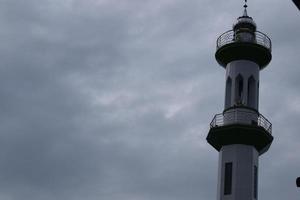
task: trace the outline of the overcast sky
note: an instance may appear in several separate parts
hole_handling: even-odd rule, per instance
[[[218,36],[231,28],[237,17],[242,14],[243,0],[158,0],[0,0],[0,200],[202,200],[216,200],[218,154],[205,140],[213,115],[223,111],[225,70],[218,65],[214,58],[215,43]],[[295,178],[300,175],[300,36],[300,15],[291,0],[249,0],[249,15],[255,19],[259,30],[269,35],[273,43],[273,59],[269,66],[261,72],[260,89],[260,110],[273,124],[274,141],[269,152],[260,157],[259,176],[259,198],[268,200],[299,199],[300,191],[295,185]]]

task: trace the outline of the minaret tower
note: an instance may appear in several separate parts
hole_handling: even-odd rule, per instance
[[[258,157],[268,150],[273,140],[272,133],[272,125],[264,116],[259,113],[259,72],[269,64],[272,58],[271,51],[271,41],[268,36],[261,32],[257,31],[257,27],[254,21],[247,13],[247,0],[245,0],[244,11],[243,15],[237,19],[237,22],[233,25],[233,29],[222,34],[217,41],[217,47],[215,55],[217,61],[226,71],[225,104],[223,113],[215,115],[210,125],[210,129],[207,138],[208,143],[214,147],[219,153],[218,182],[218,195],[217,200],[258,200]]]

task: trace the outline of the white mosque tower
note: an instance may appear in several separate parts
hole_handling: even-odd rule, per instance
[[[256,23],[247,15],[247,0],[245,0],[244,11],[243,16],[239,17],[233,26],[233,30],[227,31],[220,36],[217,41],[217,48],[215,56],[218,63],[226,69],[226,77],[225,104],[223,113],[215,115],[210,125],[210,129],[207,138],[208,143],[214,147],[219,153],[218,182],[218,191],[217,200],[258,200],[258,157],[268,150],[273,140],[272,133],[272,125],[264,116],[259,113],[259,72],[269,64],[272,58],[271,51],[271,41],[268,36],[261,32],[257,31]]]

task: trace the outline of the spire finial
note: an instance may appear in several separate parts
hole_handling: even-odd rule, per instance
[[[244,7],[244,11],[243,16],[248,16],[247,11],[247,6],[248,8],[247,1],[248,0],[245,0],[245,3],[243,7]]]

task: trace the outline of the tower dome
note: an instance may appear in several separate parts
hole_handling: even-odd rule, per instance
[[[234,23],[233,28],[234,31],[236,31],[240,29],[248,29],[252,31],[253,32],[255,32],[257,27],[255,22],[252,17],[249,17],[247,13],[247,4],[246,6],[245,4],[244,9],[245,7],[244,12],[242,16],[238,17],[236,23]]]

